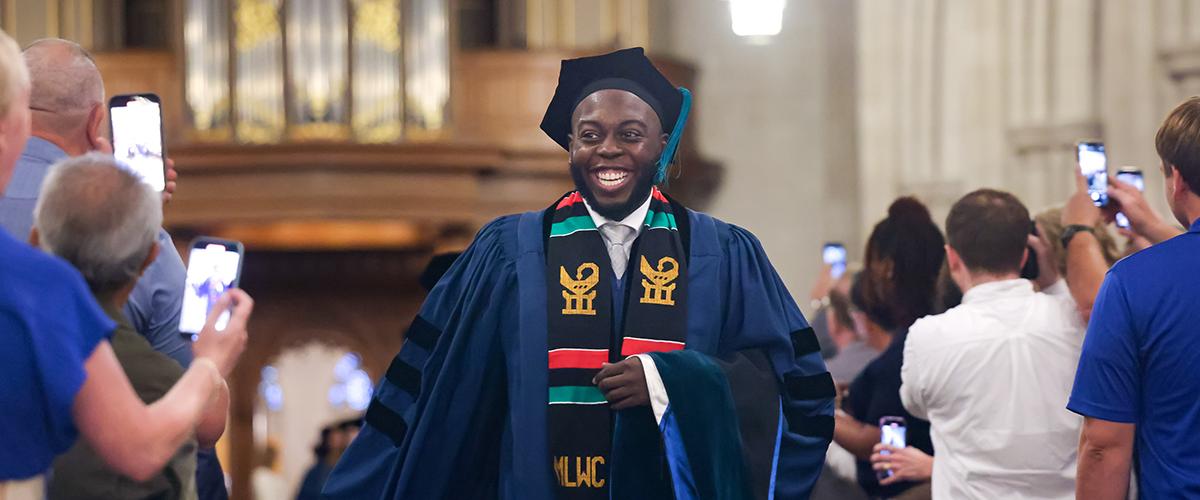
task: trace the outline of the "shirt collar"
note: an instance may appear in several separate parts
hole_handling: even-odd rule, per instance
[[[648,194],[646,199],[639,207],[626,217],[620,221],[614,221],[602,216],[593,210],[589,203],[584,198],[584,204],[596,227],[599,228],[605,224],[614,222],[634,229],[635,234],[639,234],[645,222],[652,196]]]
[[[962,304],[977,302],[984,302],[996,299],[1017,296],[1030,295],[1034,293],[1033,284],[1029,281],[1025,279],[1011,279],[985,283],[972,288],[963,295]]]
[[[1198,218],[1190,227],[1189,232],[1198,233],[1200,233],[1200,218]]]
[[[27,142],[22,155],[52,163],[69,156],[63,149],[48,140],[35,136],[31,136]]]

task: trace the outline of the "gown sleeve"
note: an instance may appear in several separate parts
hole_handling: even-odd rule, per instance
[[[834,384],[825,367],[816,338],[757,241],[748,231],[730,225],[725,238],[727,291],[724,300],[726,308],[716,355],[688,350],[649,354],[667,394],[667,408],[657,420],[676,498],[765,499],[807,498],[820,472],[833,431]]]
[[[484,498],[497,496],[501,430],[507,410],[504,362],[500,342],[501,332],[515,328],[517,310],[516,273],[507,237],[515,233],[515,218],[503,218],[488,224],[434,288],[406,333],[405,343],[378,384],[365,416],[364,428],[333,469],[321,495],[325,498],[370,499],[415,498]]]

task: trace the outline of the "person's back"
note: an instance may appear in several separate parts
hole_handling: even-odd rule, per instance
[[[1190,498],[1200,496],[1200,433],[1200,364],[1200,336],[1197,332],[1200,321],[1200,266],[1196,265],[1200,250],[1200,222],[1187,233],[1149,248],[1120,261],[1110,270],[1094,307],[1095,315],[1088,333],[1096,338],[1093,362],[1080,364],[1076,387],[1068,408],[1081,414],[1110,421],[1136,423],[1136,450],[1141,492],[1147,499],[1167,494]],[[1098,394],[1100,379],[1112,387]]]
[[[1075,459],[1081,419],[1064,409],[1083,340],[1083,327],[1074,303],[1043,248],[1038,285],[1049,293],[1035,292],[1034,283],[1019,277],[1027,259],[1033,257],[1026,246],[1044,242],[1030,236],[1031,222],[1028,210],[1013,194],[982,188],[957,200],[947,216],[947,269],[952,280],[964,292],[961,304],[939,315],[922,318],[911,327],[905,348],[901,395],[906,410],[929,420],[935,450],[932,474],[933,498],[988,500],[1006,498],[1073,498]]]
[[[146,481],[136,481],[115,473],[87,442],[79,441],[66,453],[57,458],[54,464],[55,473],[48,483],[48,499],[101,500],[154,498],[169,499],[195,499],[197,495],[195,480],[196,457],[196,439],[187,440],[163,470]],[[165,396],[184,373],[184,369],[169,357],[154,350],[146,339],[138,334],[120,312],[110,307],[104,312],[119,325],[110,341],[115,354],[138,396],[144,403],[150,404]]]
[[[919,393],[906,398],[906,406],[914,410],[908,399],[919,399],[930,422],[935,449],[933,483],[934,498],[1074,498],[1075,454],[1081,418],[1062,407],[1070,391],[1083,333],[1073,302],[1067,297],[1034,292],[1032,284],[1025,280],[1008,280],[977,286],[964,295],[963,304],[945,313],[921,319],[910,330],[905,357],[905,383],[919,387]]]

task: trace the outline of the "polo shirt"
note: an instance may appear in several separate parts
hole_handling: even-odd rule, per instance
[[[1139,494],[1144,498],[1200,498],[1200,401],[1200,228],[1199,220],[1184,234],[1146,249],[1118,262],[1108,273],[1096,299],[1067,408],[1081,415],[1106,421],[1135,424],[1135,462],[1138,467]]]

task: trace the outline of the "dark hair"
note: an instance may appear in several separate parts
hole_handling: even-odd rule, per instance
[[[940,314],[960,305],[963,297],[963,292],[953,280],[950,274],[948,263],[944,263],[939,273],[935,303],[934,314]]]
[[[888,216],[875,226],[867,242],[865,265],[861,286],[861,297],[855,304],[875,323],[889,331],[908,327],[918,319],[932,313],[937,277],[944,258],[944,239],[925,206],[914,197],[902,197],[893,202],[888,211]]]
[[[320,434],[320,439],[318,444],[313,450],[318,460],[323,460],[330,451],[330,435],[333,429],[333,425],[322,427]]]
[[[1168,173],[1172,169],[1177,170],[1190,190],[1196,194],[1200,194],[1200,97],[1193,96],[1180,104],[1170,112],[1163,122],[1155,137],[1156,150]]]
[[[980,189],[966,195],[955,203],[947,216],[946,227],[949,244],[961,257],[968,270],[1000,274],[1017,272],[1021,269],[1028,238],[1031,232],[1031,220],[1028,210],[1016,197],[1009,193],[991,189]]]
[[[340,422],[337,426],[340,430],[361,429],[363,420],[360,416],[359,418],[353,418],[345,420]]]

